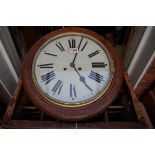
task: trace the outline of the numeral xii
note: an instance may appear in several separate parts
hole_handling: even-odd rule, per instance
[[[70,38],[68,41],[70,49],[71,48],[76,48],[76,40],[72,38],[71,37],[71,41]]]

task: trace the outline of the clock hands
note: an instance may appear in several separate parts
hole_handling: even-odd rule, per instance
[[[76,53],[73,60],[71,64],[72,64],[73,67],[74,65],[74,63],[78,53]],[[79,44],[78,49],[79,51],[83,38],[84,37],[82,37]]]
[[[70,65],[71,67],[75,67],[75,63],[74,63],[78,53],[76,53],[73,60]]]
[[[76,68],[74,64],[73,66],[70,67],[73,67],[76,72],[79,76],[80,77],[80,81],[92,92],[93,91],[90,87],[86,82],[84,77],[82,76],[81,75]]]
[[[80,77],[80,81],[92,92],[93,91],[90,87],[86,82],[84,77],[82,76],[81,75],[77,69],[76,69],[75,65],[75,61],[78,53],[76,53],[73,60],[70,64],[71,68],[72,66],[76,72],[79,76]],[[83,37],[82,38],[80,42],[80,44],[81,44]],[[81,45],[79,45],[78,50],[80,46]]]
[[[93,91],[87,83],[86,85],[85,79],[82,75],[80,78],[80,81],[84,83],[87,88],[92,92]]]
[[[74,63],[78,53],[76,53],[72,62],[70,65],[71,65],[71,67],[75,66],[75,63]]]
[[[74,65],[74,63],[78,53],[76,53],[73,60],[72,64]]]

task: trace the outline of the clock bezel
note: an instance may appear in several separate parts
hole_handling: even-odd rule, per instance
[[[78,121],[91,118],[92,117],[104,111],[107,106],[109,106],[116,97],[122,84],[123,78],[123,69],[120,58],[117,55],[115,50],[111,44],[101,36],[98,34],[89,30],[81,28],[65,28],[50,33],[42,38],[33,45],[29,51],[24,59],[24,61],[22,67],[22,78],[24,89],[27,95],[34,105],[40,109],[40,110],[49,115],[56,118],[61,120],[72,121]],[[81,106],[63,106],[59,104],[56,104],[51,101],[47,100],[43,95],[42,96],[34,84],[34,82],[32,76],[32,66],[34,57],[39,48],[47,41],[50,39],[62,34],[63,33],[82,33],[91,37],[98,41],[108,50],[108,54],[109,54],[114,64],[115,72],[113,73],[113,77],[111,82],[109,86],[103,94],[93,101],[90,101],[92,102],[88,104],[84,104]]]
[[[47,41],[37,50],[32,63],[32,76],[34,84],[36,87],[36,88],[41,94],[42,95],[50,102],[57,104],[61,106],[70,107],[74,107],[83,106],[91,103],[95,101],[106,92],[106,91],[110,85],[112,81],[114,72],[115,72],[114,64],[113,61],[110,56],[107,49],[100,42],[93,38],[85,34],[81,33],[75,33],[74,31],[74,35],[73,32],[68,32],[70,33],[61,34],[49,39],[48,41]],[[99,92],[96,96],[92,97],[91,98],[84,101],[78,102],[76,104],[74,103],[65,102],[61,101],[63,102],[57,100],[57,99],[49,97],[49,95],[48,95],[43,92],[42,91],[39,87],[41,87],[38,84],[35,74],[35,64],[38,57],[43,48],[48,44],[56,39],[67,36],[70,36],[68,35],[75,36],[73,35],[78,36],[77,35],[85,37],[93,41],[104,49],[104,51],[106,55],[109,62],[110,68],[109,66],[110,70],[110,79],[109,81],[101,92]]]

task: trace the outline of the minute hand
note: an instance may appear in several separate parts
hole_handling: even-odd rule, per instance
[[[76,58],[78,53],[76,53],[73,60],[72,64],[74,64]]]
[[[92,92],[93,91],[90,87],[90,86],[86,84],[85,78],[82,76],[81,75],[78,71],[75,66],[73,67],[75,71],[76,71],[80,78],[80,81]]]

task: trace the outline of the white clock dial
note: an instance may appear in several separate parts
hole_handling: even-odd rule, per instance
[[[49,100],[54,101],[63,105],[80,105],[84,103],[87,103],[93,100],[98,96],[104,93],[104,92],[110,84],[112,77],[112,70],[113,64],[111,59],[107,52],[105,47],[95,40],[88,36],[83,34],[77,33],[70,33],[61,35],[51,39],[42,45],[38,50],[35,56],[33,63],[33,79],[36,86],[40,92],[46,96]]]

